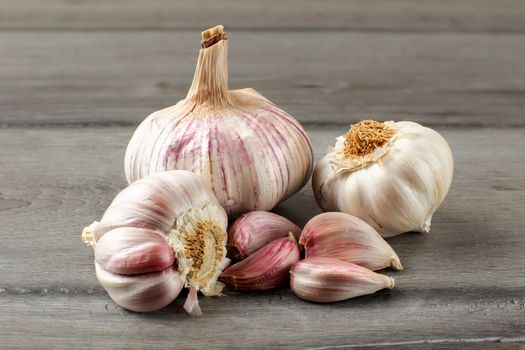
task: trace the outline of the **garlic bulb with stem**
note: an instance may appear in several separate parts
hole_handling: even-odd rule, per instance
[[[215,195],[230,217],[235,217],[242,213],[254,210],[270,210],[276,205],[301,189],[309,179],[312,168],[312,151],[309,139],[301,125],[292,117],[252,89],[228,90],[227,53],[228,41],[221,25],[202,32],[202,44],[192,85],[186,97],[175,105],[153,113],[140,124],[129,143],[125,157],[125,173],[129,183],[159,171],[178,169],[188,170],[199,174],[210,184]]]
[[[196,174],[181,170],[158,173],[135,182],[120,192],[114,199],[105,212],[101,220],[85,228],[81,237],[87,245],[94,247],[97,273],[100,282],[116,303],[131,310],[142,311],[153,311],[161,305],[151,302],[152,294],[157,293],[156,297],[163,302],[161,307],[170,303],[178,295],[174,291],[177,285],[174,281],[176,274],[186,287],[193,289],[189,296],[192,301],[187,308],[195,315],[200,312],[196,303],[196,290],[211,296],[220,295],[224,284],[217,281],[220,274],[230,261],[226,258],[227,224],[227,215],[217,201],[207,183]],[[156,290],[155,285],[165,286]]]
[[[316,164],[312,179],[313,190],[319,206],[326,211],[340,211],[356,216],[371,225],[385,238],[409,231],[429,232],[430,228],[431,218],[444,199],[451,185],[453,174],[453,158],[449,146],[443,137],[435,131],[416,123],[406,121],[396,122],[388,121],[383,123],[371,120],[364,120],[353,125],[347,134],[338,138],[335,147],[329,149],[327,155]]]
[[[228,241],[229,254],[235,258],[240,260],[252,254],[267,244],[279,238],[287,237],[291,233],[297,241],[301,233],[301,229],[289,220],[279,215],[270,212],[260,211],[253,211],[242,215],[231,225],[228,231],[229,240]]]
[[[403,270],[399,257],[385,240],[369,225],[360,219],[349,214],[337,212],[326,212],[318,215],[311,219],[305,226],[300,237],[299,244],[303,246],[305,250],[305,257],[328,257],[356,264],[372,270],[377,270],[389,267],[399,270]]]

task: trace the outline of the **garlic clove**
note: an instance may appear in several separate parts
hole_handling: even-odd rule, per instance
[[[375,229],[362,220],[351,215],[343,213],[333,212],[328,212],[317,215],[308,222],[304,228],[299,241],[300,245],[304,246],[306,258],[313,257],[328,257],[356,264],[372,270],[377,270],[389,267],[399,270],[403,269],[399,258],[389,244],[379,235]]]
[[[184,283],[177,270],[173,268],[169,268],[159,272],[136,275],[122,275],[112,273],[104,269],[97,263],[95,263],[96,276],[99,282],[108,293],[112,300],[123,308],[133,311],[140,312],[146,312],[158,310],[168,305],[178,296],[184,285]]]
[[[161,271],[173,265],[175,260],[173,251],[164,236],[152,230],[130,227],[124,227],[115,229],[108,232],[99,240],[94,249],[95,255],[95,260],[101,267],[110,272],[118,274],[138,274]]]
[[[250,255],[275,239],[287,237],[290,232],[298,240],[302,230],[289,220],[279,215],[270,212],[260,211],[252,211],[241,216],[233,223],[228,231],[229,240],[228,246],[234,257],[240,260]]]
[[[290,234],[289,237],[274,240],[245,259],[227,268],[221,275],[221,280],[238,291],[253,291],[270,289],[280,286],[288,280],[290,267],[300,259],[300,253],[294,237]]]
[[[390,289],[394,287],[395,283],[393,278],[388,276],[376,273],[358,265],[330,258],[320,257],[311,257],[300,261],[293,265],[290,272],[290,284],[293,291],[297,296],[303,299],[316,302],[334,302],[374,293],[379,290],[386,288]]]

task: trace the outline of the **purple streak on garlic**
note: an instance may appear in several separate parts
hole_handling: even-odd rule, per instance
[[[311,174],[313,158],[310,142],[302,126],[292,117],[252,89],[228,90],[227,53],[228,41],[225,36],[222,25],[203,32],[203,47],[200,52],[192,85],[186,97],[175,105],[155,112],[145,119],[137,129],[129,143],[125,158],[126,179],[130,183],[156,172],[173,169],[185,169],[199,174],[210,184],[215,195],[230,217],[235,217],[242,213],[254,210],[270,210],[276,205],[302,188],[308,180]]]
[[[99,282],[116,304],[131,311],[142,312],[148,312],[158,310],[170,304],[178,296],[184,285],[179,273],[175,268],[169,268],[159,272],[150,273],[138,275],[125,275],[115,274],[103,269],[99,264],[95,263],[95,269],[97,278]]]
[[[376,273],[358,265],[330,258],[318,257],[311,257],[298,262],[292,267],[290,272],[291,276],[290,284],[293,292],[299,297],[306,300],[317,302],[334,302],[374,293],[379,290],[386,288],[392,289],[395,284],[394,279],[388,276]]]
[[[151,272],[158,272],[174,265],[174,253],[167,240],[166,237],[152,230],[132,227],[123,227],[111,230],[101,237],[94,248],[95,256],[95,260],[101,267],[110,272],[118,274],[139,274]]]
[[[300,253],[294,237],[290,233],[289,237],[275,240],[265,246],[245,259],[227,268],[221,275],[221,280],[238,291],[254,291],[271,289],[279,286],[287,282],[289,278],[289,270],[292,265],[300,259]]]
[[[242,215],[232,224],[228,231],[229,240],[228,241],[228,248],[233,251],[234,258],[242,259],[252,254],[259,249],[276,239],[286,237],[291,233],[298,240],[301,233],[301,229],[289,220],[279,215],[270,212],[260,211],[254,211]]]
[[[122,275],[156,271],[167,268],[174,262],[173,257],[176,257],[178,271],[186,287],[191,287],[205,295],[213,296],[220,295],[224,284],[217,281],[220,274],[230,261],[226,258],[227,224],[227,215],[217,201],[207,183],[200,176],[188,171],[176,170],[158,173],[135,182],[119,193],[108,207],[101,220],[85,228],[82,234],[82,238],[86,244],[94,247],[96,260],[99,266]],[[150,274],[140,274],[132,285],[138,291],[141,278]],[[112,296],[117,303],[124,299]],[[126,308],[127,304],[118,304]]]
[[[356,264],[372,270],[377,270],[389,267],[399,270],[403,269],[398,256],[386,241],[369,225],[360,219],[345,213],[331,212],[318,214],[308,222],[304,228],[299,241],[300,245],[304,246],[305,250],[305,257],[326,257],[333,258]]]

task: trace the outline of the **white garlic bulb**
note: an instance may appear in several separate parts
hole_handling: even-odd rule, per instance
[[[453,174],[453,158],[449,146],[443,137],[435,131],[416,123],[407,121],[395,122],[390,121],[382,123],[370,120],[365,120],[353,125],[345,136],[338,137],[335,146],[316,164],[313,175],[312,184],[316,199],[321,208],[326,211],[340,211],[356,216],[374,227],[383,237],[387,237],[410,231],[429,232],[432,216],[444,199],[451,185]]]
[[[199,291],[206,295],[216,296],[220,294],[224,284],[217,281],[221,272],[230,262],[226,257],[227,227],[227,215],[214,196],[209,187],[197,174],[183,170],[175,170],[158,173],[135,182],[127,187],[116,196],[105,212],[101,220],[85,228],[81,236],[86,244],[94,247],[96,270],[99,281],[116,303],[128,309],[136,311],[152,311],[171,303],[178,295],[183,284],[191,289],[185,308],[192,314],[200,314],[195,291]]]
[[[125,158],[125,173],[129,183],[160,171],[175,169],[182,169],[198,173],[210,184],[215,195],[230,217],[235,217],[242,213],[254,210],[270,210],[276,205],[302,188],[310,177],[313,159],[310,142],[302,126],[292,117],[252,89],[228,90],[227,53],[228,41],[221,25],[201,33],[203,40],[192,85],[186,97],[175,105],[153,113],[140,124],[129,143]]]

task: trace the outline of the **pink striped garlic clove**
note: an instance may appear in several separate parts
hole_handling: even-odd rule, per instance
[[[227,268],[221,275],[221,280],[238,291],[254,291],[271,289],[279,286],[285,283],[289,278],[289,270],[292,265],[299,260],[300,254],[298,246],[293,236],[274,240],[256,252],[245,259]]]
[[[96,276],[99,282],[109,295],[114,302],[126,309],[137,312],[148,312],[158,310],[170,304],[178,295],[183,288],[184,284],[176,268],[169,268],[159,272],[136,275],[123,275],[115,274],[103,269],[99,264],[95,263]]]
[[[290,232],[297,239],[299,238],[301,231],[299,227],[289,220],[279,215],[270,212],[262,211],[254,211],[241,215],[231,226],[228,234],[229,238],[228,245],[232,257],[240,260],[252,254],[267,244],[277,239],[287,237]]]
[[[304,228],[299,241],[300,245],[304,246],[305,252],[305,257],[328,257],[356,264],[372,270],[377,270],[389,267],[398,270],[403,270],[399,257],[391,247],[379,234],[375,229],[362,220],[349,214],[336,212],[328,212],[317,215],[308,222]]]
[[[95,260],[103,269],[116,274],[138,274],[161,271],[173,265],[175,260],[173,251],[164,236],[152,230],[133,227],[122,227],[110,231],[103,235],[94,247]]]
[[[291,276],[290,282],[291,288],[298,297],[309,301],[320,302],[334,302],[374,293],[379,290],[386,288],[392,289],[395,284],[394,279],[388,276],[376,273],[358,265],[331,258],[317,257],[311,257],[300,261],[293,265],[290,272]]]

